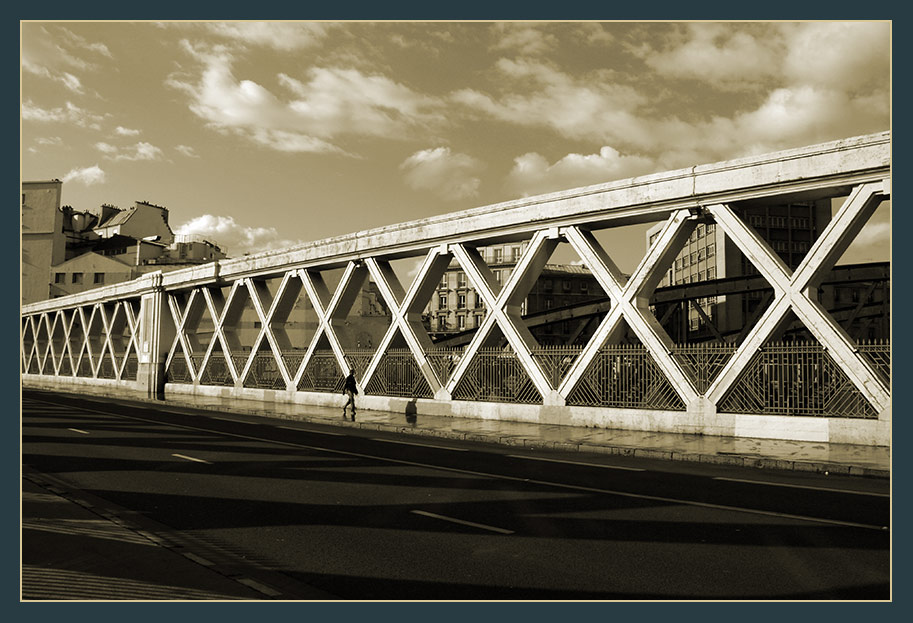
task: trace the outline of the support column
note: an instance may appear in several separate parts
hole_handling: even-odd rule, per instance
[[[162,286],[162,273],[151,273],[152,283],[151,290],[141,296],[141,318],[139,328],[139,339],[137,340],[138,356],[137,389],[145,394],[147,398],[164,400],[165,368],[170,348],[175,338],[175,329],[166,300],[167,295]]]

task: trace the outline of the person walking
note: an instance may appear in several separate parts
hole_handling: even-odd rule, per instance
[[[346,418],[346,409],[350,404],[352,408],[352,413],[351,420],[355,421],[356,410],[355,397],[358,393],[355,376],[355,371],[353,367],[349,373],[349,375],[345,378],[343,392],[347,397],[347,401],[343,408],[343,418]]]

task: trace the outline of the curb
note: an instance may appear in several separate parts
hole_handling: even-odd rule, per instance
[[[583,453],[615,455],[657,460],[703,463],[717,465],[783,471],[790,471],[886,479],[890,479],[890,470],[823,461],[806,461],[775,458],[754,454],[712,453],[692,453],[673,450],[545,440],[498,433],[463,432],[417,428],[380,422],[353,422],[346,420],[302,414],[291,416],[284,414],[264,415],[262,411],[233,405],[194,405],[178,402],[142,400],[118,398],[119,402],[139,405],[162,404],[214,412],[224,412],[275,419],[313,423],[339,427],[348,427],[428,437],[434,437],[518,447]]]

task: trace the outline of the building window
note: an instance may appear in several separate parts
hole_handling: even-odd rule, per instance
[[[563,289],[566,293],[567,292],[571,291],[572,287],[571,281],[569,280],[564,280],[562,286],[563,284]]]
[[[502,277],[501,270],[494,270],[494,274],[495,280],[498,284],[502,284]]]
[[[714,223],[710,223],[706,225],[706,235],[711,236],[714,232],[715,228],[715,224]]]
[[[704,236],[704,226],[703,224],[699,224],[696,228],[696,236],[699,238]]]
[[[448,286],[448,276],[446,273],[442,276],[440,286],[442,288],[447,288]]]
[[[466,317],[462,315],[461,315],[459,316],[458,317],[458,326],[459,330],[464,330],[465,328],[465,323]]]
[[[518,262],[520,258],[521,253],[521,249],[520,246],[513,246],[512,248],[511,246],[511,251],[512,261],[514,262]]]
[[[465,273],[461,271],[462,272],[458,272],[458,287],[466,287],[466,277]]]
[[[706,254],[708,258],[714,256],[715,252],[715,245],[711,244],[707,246],[706,250]]]
[[[446,316],[439,316],[437,320],[438,326],[438,330],[446,330],[447,326]]]
[[[57,284],[61,284],[65,282],[65,274],[63,273],[57,272],[59,273],[55,273],[54,283]]]
[[[547,309],[551,309],[553,304],[552,298],[548,297],[545,300],[545,308]]]
[[[104,273],[94,273],[94,284],[104,284],[105,280],[104,277],[105,277]]]
[[[446,309],[447,307],[447,297],[445,296],[440,296],[439,299],[439,309]]]
[[[686,254],[682,256],[682,268],[687,267],[690,265],[689,257],[691,257],[687,254]]]
[[[73,284],[82,284],[83,282],[83,274],[81,273],[73,273],[72,276],[72,280],[71,280]]]
[[[476,292],[475,299],[475,307],[476,309],[480,309],[484,307],[484,303],[482,297],[477,293]]]
[[[493,251],[493,259],[494,263],[501,263],[503,259],[503,249],[499,248],[495,248]]]
[[[589,289],[589,285],[587,281],[582,281],[580,285],[580,289],[582,293],[587,293]]]
[[[707,269],[707,279],[712,280],[716,278],[716,267],[712,266]]]
[[[466,307],[466,295],[461,293],[458,297],[458,308],[461,309],[465,309]]]
[[[547,291],[552,291],[553,287],[553,281],[550,279],[547,279],[543,280],[543,289]]]
[[[476,314],[475,317],[475,327],[477,328],[481,327],[481,325],[483,321],[483,316],[480,314]]]

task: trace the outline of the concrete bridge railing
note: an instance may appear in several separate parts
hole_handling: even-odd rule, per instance
[[[213,395],[317,405],[339,405],[338,383],[344,369],[357,368],[365,408],[400,410],[411,404],[416,412],[589,426],[888,445],[892,396],[884,364],[855,342],[816,300],[817,287],[883,200],[890,198],[890,133],[883,133],[560,192],[351,234],[287,249],[163,273],[22,307],[21,364],[23,385],[155,398]],[[702,366],[713,357],[713,374],[699,382],[694,373],[696,355],[673,343],[650,308],[650,297],[698,223],[715,223],[771,286],[774,298],[740,344],[704,357]],[[521,304],[559,244],[571,247],[612,301],[590,342],[573,352],[551,352],[539,345],[521,317]],[[828,382],[828,390],[804,392],[823,405],[786,415],[753,408],[749,397],[768,372],[758,358],[792,314],[807,328],[821,346],[790,383]],[[801,201],[840,197],[844,202],[795,270],[791,270],[764,238],[738,216],[735,206],[755,202]],[[422,323],[422,314],[449,266],[456,261],[487,310],[470,344],[456,351],[436,349]],[[369,279],[389,312],[389,324],[375,348],[365,352],[340,339],[352,305]],[[625,277],[593,231],[663,221],[660,233],[630,277]],[[529,243],[510,277],[500,284],[477,248],[519,240]],[[300,299],[307,305],[314,327],[305,340],[287,330]],[[410,257],[419,264],[412,282],[402,284],[391,263]],[[624,330],[636,336],[639,346],[626,350],[617,343]],[[342,274],[334,288],[325,278],[329,270]],[[508,345],[498,351],[490,348],[494,334]],[[254,319],[241,340],[242,317]],[[602,394],[612,391],[623,397],[607,401]]]

